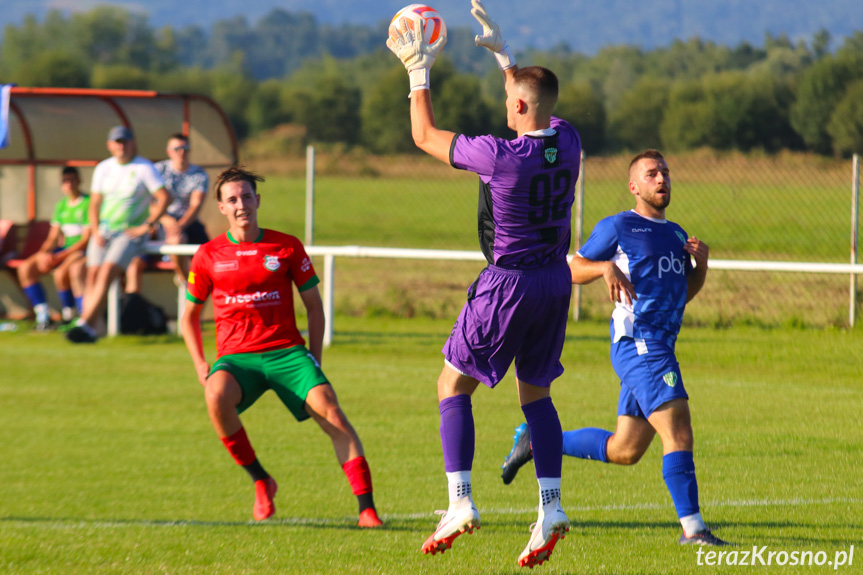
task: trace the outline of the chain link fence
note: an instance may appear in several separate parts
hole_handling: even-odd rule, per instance
[[[712,259],[835,263],[846,264],[852,261],[852,161],[789,153],[766,156],[702,152],[667,156],[673,183],[672,201],[666,215],[709,244]],[[477,177],[423,156],[378,157],[356,152],[320,155],[316,164],[313,244],[464,250],[478,250],[476,213],[478,188]],[[848,326],[851,277],[847,274],[712,270],[699,296],[688,307],[685,322],[722,327],[736,322],[768,326]],[[463,302],[466,289],[481,270],[481,263],[339,259],[336,278],[336,311],[351,314],[391,314],[401,316],[455,317]],[[635,206],[627,185],[629,157],[587,157],[582,173],[584,189],[583,242],[599,219]],[[581,289],[578,316],[583,319],[606,319],[612,310],[603,283],[598,281]],[[578,244],[574,225],[572,253]],[[306,186],[299,178],[292,185]]]

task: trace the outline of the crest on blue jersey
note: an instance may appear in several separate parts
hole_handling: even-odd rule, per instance
[[[552,164],[556,163],[557,158],[558,150],[557,148],[548,148],[544,150],[544,156],[545,160],[548,164]]]
[[[676,372],[672,371],[667,373],[662,376],[663,381],[670,387],[676,387],[678,379]]]
[[[280,265],[279,261],[278,256],[273,255],[265,256],[264,267],[269,271],[273,272],[279,269]]]
[[[687,239],[684,234],[679,231],[675,231],[675,232],[677,236],[681,241],[681,242],[686,243]]]

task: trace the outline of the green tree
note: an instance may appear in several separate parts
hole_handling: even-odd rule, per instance
[[[670,151],[677,151],[696,148],[709,145],[711,127],[710,122],[712,118],[710,107],[705,98],[705,94],[701,82],[694,80],[685,80],[674,83],[670,91],[668,105],[660,127],[660,131],[663,147]]]
[[[77,54],[64,52],[51,51],[40,54],[31,60],[28,66],[23,67],[16,75],[18,83],[27,86],[48,87],[84,88],[90,86],[90,72],[85,62]]]
[[[477,77],[468,75],[454,73],[445,77],[439,95],[435,95],[434,101],[436,121],[437,125],[443,129],[472,136],[489,133],[491,129],[491,109],[481,95],[480,81]]]
[[[314,16],[308,13],[293,14],[280,9],[273,9],[260,20],[251,32],[238,38],[239,42],[233,47],[248,53],[248,73],[256,79],[275,78],[282,78],[300,66],[307,59],[320,56],[320,33]]]
[[[585,152],[593,154],[599,153],[605,147],[606,116],[602,100],[599,95],[587,81],[578,81],[564,86],[560,91],[557,105],[555,109],[555,115],[570,122],[579,132]]]
[[[87,60],[77,46],[64,17],[58,11],[50,11],[41,25],[33,16],[28,16],[19,27],[10,25],[5,28],[0,46],[0,73],[8,81],[12,81],[22,85],[31,84],[30,78],[33,73],[32,68],[38,59],[48,53],[62,53],[81,62],[85,66],[89,65]]]
[[[830,53],[829,47],[832,40],[830,32],[822,27],[814,36],[812,43],[812,49],[813,55],[816,60],[820,60]]]
[[[349,144],[359,143],[361,136],[361,96],[359,88],[351,84],[338,75],[328,75],[320,78],[309,91],[310,97],[300,101],[295,121],[307,127],[308,140],[320,142],[343,142]]]
[[[277,80],[271,79],[260,83],[251,100],[247,116],[251,133],[262,131],[293,120],[294,114],[290,113],[291,108],[285,105],[286,88],[283,83]]]
[[[374,153],[396,153],[413,152],[417,150],[411,135],[410,116],[410,101],[408,97],[409,86],[404,67],[399,63],[392,66],[389,71],[382,76],[375,87],[370,90],[362,105],[363,140]],[[436,77],[433,71],[430,78],[434,82]]]
[[[616,147],[621,147],[627,150],[636,150],[661,147],[662,142],[660,129],[669,97],[669,87],[667,81],[651,76],[642,77],[635,86],[624,94],[618,106],[609,116],[609,136]]]
[[[172,45],[166,46],[160,50],[153,31],[144,15],[131,13],[119,7],[99,6],[88,12],[73,14],[70,25],[77,43],[93,64],[124,64],[147,70],[158,68],[165,69],[165,61],[169,60],[173,66]]]
[[[847,157],[854,153],[863,154],[863,80],[859,80],[849,86],[841,101],[837,104],[827,128],[828,132],[832,138],[833,148],[835,154]]]
[[[832,149],[832,140],[827,128],[836,106],[843,97],[847,86],[863,73],[855,64],[853,59],[849,57],[842,58],[827,56],[816,63],[804,73],[800,81],[795,104],[791,108],[791,123],[795,130],[801,137],[808,148],[822,154],[829,154]]]
[[[105,64],[98,64],[92,68],[91,84],[94,88],[111,89],[148,89],[152,86],[147,72],[139,68],[133,66],[122,64],[107,65]]]
[[[687,149],[705,146],[720,150],[737,149],[747,151],[757,148],[773,151],[781,147],[790,132],[786,117],[777,95],[782,93],[770,76],[756,76],[738,71],[727,71],[717,74],[708,74],[698,82],[682,84],[673,88],[661,130],[664,145],[670,149]]]
[[[239,64],[242,59],[242,54],[237,54],[232,65],[215,70],[210,74],[211,82],[211,91],[210,95],[223,109],[230,119],[238,138],[245,138],[249,132],[249,125],[247,117],[247,113],[252,97],[256,89],[256,83],[243,72]]]

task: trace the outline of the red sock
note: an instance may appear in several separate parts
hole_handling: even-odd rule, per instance
[[[346,462],[342,467],[352,489],[354,495],[358,496],[365,494],[372,493],[372,483],[370,470],[367,462],[364,456],[360,456]]]
[[[250,443],[243,427],[230,436],[225,438],[221,438],[221,440],[238,465],[245,466],[255,463],[256,457],[255,452]]]

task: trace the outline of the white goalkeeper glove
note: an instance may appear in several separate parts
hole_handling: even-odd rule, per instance
[[[483,29],[483,34],[475,36],[475,43],[477,46],[484,47],[493,53],[501,70],[505,70],[514,67],[516,63],[515,59],[509,48],[503,38],[500,31],[499,25],[490,18],[485,8],[480,0],[472,0],[472,8],[471,13],[474,17],[481,25]]]
[[[391,29],[386,45],[402,62],[409,74],[411,92],[418,90],[429,90],[429,72],[436,58],[446,44],[447,39],[445,35],[441,35],[436,41],[430,44],[425,43],[421,31],[417,33],[407,28],[403,19],[397,27]]]

